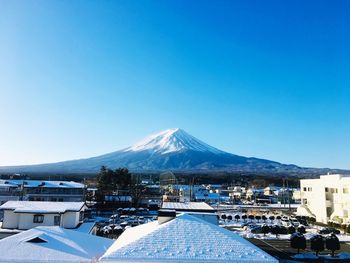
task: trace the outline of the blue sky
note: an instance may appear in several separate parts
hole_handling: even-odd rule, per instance
[[[173,127],[180,127],[196,137],[216,147],[236,154],[265,158],[287,163],[316,167],[350,168],[350,15],[350,1],[166,1],[43,1],[0,0],[0,7],[0,165],[41,163],[88,157],[113,151],[125,147],[154,132]]]

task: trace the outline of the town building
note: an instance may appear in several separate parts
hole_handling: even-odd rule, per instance
[[[85,200],[86,185],[80,183],[69,181],[53,181],[31,180],[14,180],[0,180],[0,205],[8,201],[20,200],[31,201],[49,201],[72,202],[80,202]]]
[[[86,208],[84,202],[50,202],[28,201],[9,201],[0,206],[0,208],[3,212],[3,220],[1,228],[4,229],[12,229],[25,230],[40,226],[59,226],[65,228],[76,228],[79,224],[83,222],[84,216],[84,211]]]
[[[318,222],[326,223],[330,220],[336,221],[340,223],[350,224],[350,175],[332,174],[327,175],[323,175],[318,179],[306,179],[300,180],[301,192],[301,205],[298,209],[297,213],[301,215],[311,216],[315,216]]]
[[[175,212],[169,211],[158,217],[158,221],[154,221],[146,224],[127,229],[113,244],[100,259],[101,262],[133,262],[137,263],[142,262],[155,262],[159,263],[164,262],[211,262],[234,263],[241,262],[262,263],[267,262],[276,263],[279,261],[237,234],[233,232],[212,224],[188,214],[183,213],[175,217]]]
[[[72,262],[97,262],[97,259],[103,255],[109,247],[113,244],[113,240],[62,228],[55,226],[57,227],[37,227],[0,240],[0,262],[24,262],[28,263],[47,262],[63,263]]]
[[[170,210],[176,211],[178,213],[183,212],[191,215],[206,221],[213,224],[218,225],[218,216],[215,209],[206,203],[204,202],[163,202],[162,205],[161,209]],[[161,211],[162,210],[157,211],[160,213]]]

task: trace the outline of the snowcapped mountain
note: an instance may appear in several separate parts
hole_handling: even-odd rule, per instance
[[[89,173],[99,171],[100,167],[104,165],[114,169],[120,167],[126,167],[133,171],[162,171],[166,170],[179,171],[226,171],[231,172],[235,171],[250,172],[299,172],[305,169],[294,165],[285,165],[277,162],[255,158],[249,158],[225,152],[211,146],[201,141],[179,128],[166,130],[150,136],[140,142],[121,150],[100,156],[84,159],[37,165],[6,167],[0,167],[0,172],[35,173]]]
[[[123,150],[123,152],[137,152],[148,151],[159,154],[165,154],[179,152],[187,150],[191,150],[195,151],[212,153],[216,154],[225,153],[197,139],[191,135],[184,131],[178,128],[173,129],[169,129],[150,136],[138,143],[134,144],[134,145]]]

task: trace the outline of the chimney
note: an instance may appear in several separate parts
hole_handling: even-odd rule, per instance
[[[176,211],[174,210],[167,210],[161,209],[163,210],[158,210],[158,224],[160,225],[167,222],[172,220],[175,219],[176,215]]]

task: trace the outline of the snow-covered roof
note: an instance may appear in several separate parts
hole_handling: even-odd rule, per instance
[[[209,205],[204,202],[163,202],[162,207],[162,209],[171,209],[179,211],[214,211],[214,209]]]
[[[62,228],[56,226],[54,227],[37,227],[0,240],[0,262],[25,262],[29,263],[34,262],[90,262],[99,258],[112,244],[113,240]]]
[[[216,193],[209,193],[205,194],[201,193],[199,194],[195,194],[195,199],[220,199],[220,194]]]
[[[0,185],[2,186],[6,186],[11,187],[9,186],[15,187],[19,187],[23,185],[26,189],[26,187],[30,188],[32,187],[53,188],[85,188],[84,184],[79,183],[71,181],[53,181],[33,180],[14,180],[10,179],[12,180],[0,180]]]
[[[85,202],[51,202],[31,201],[8,201],[0,206],[0,210],[14,210],[15,213],[63,213],[71,211],[75,211],[77,212],[81,210],[84,206]]]
[[[170,221],[159,225],[157,221],[127,229],[113,244],[99,260],[103,262],[219,262],[224,263],[229,262],[233,263],[242,262],[272,262],[277,263],[278,261],[248,241],[233,232],[187,214],[182,214]]]

